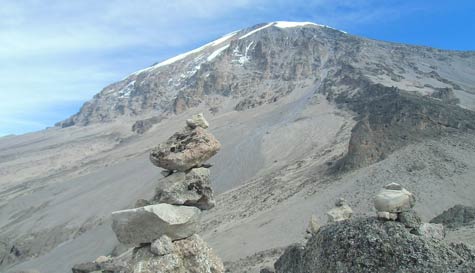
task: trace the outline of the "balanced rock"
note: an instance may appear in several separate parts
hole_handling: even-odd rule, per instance
[[[336,207],[332,209],[327,212],[328,220],[329,223],[342,221],[345,220],[350,219],[353,213],[353,212],[351,208],[347,203],[345,199],[341,198],[340,197],[335,204]]]
[[[204,129],[206,129],[209,127],[209,123],[207,121],[204,117],[203,113],[198,113],[200,114],[193,115],[191,119],[187,119],[186,122],[187,126],[192,129],[197,128],[195,127],[200,127]]]
[[[173,241],[173,251],[166,255],[158,256],[150,250],[150,246],[146,246],[135,249],[129,263],[130,272],[139,273],[154,273],[158,272],[163,273],[183,273],[187,272],[192,273],[224,273],[224,267],[222,262],[199,236],[196,234],[188,238],[181,240]]]
[[[445,229],[443,225],[443,224],[426,223],[422,223],[415,231],[416,234],[430,239],[439,240],[439,241],[444,239],[445,237]]]
[[[206,168],[194,168],[186,172],[176,172],[171,175],[166,177],[161,180],[156,190],[156,194],[154,200],[160,203],[164,203],[178,205],[194,206],[203,210],[212,209],[215,205],[210,180],[210,171]]]
[[[392,183],[385,186],[383,190],[377,194],[374,200],[374,206],[378,212],[382,212],[397,213],[410,210],[415,204],[415,199],[414,195],[405,189],[400,185],[396,183]]]
[[[164,143],[159,145],[150,152],[150,159],[153,164],[159,167],[170,170],[186,171],[194,167],[199,167],[218,152],[221,146],[218,140],[210,133],[201,127],[197,127],[194,129],[187,128],[181,132],[177,132]]]
[[[150,243],[164,235],[166,235],[173,240],[186,238],[197,232],[198,224],[201,212],[197,207],[178,206],[166,204],[158,204],[139,208],[117,211],[112,213],[112,228],[115,233],[118,240],[122,243],[127,245],[134,244]]]

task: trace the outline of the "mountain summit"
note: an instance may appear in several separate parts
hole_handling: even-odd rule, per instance
[[[324,92],[321,82],[345,74],[347,90],[339,90],[338,93],[354,89],[350,80],[358,74],[365,75],[368,81],[389,86],[395,86],[404,90],[454,101],[460,100],[461,105],[474,110],[473,83],[473,64],[475,57],[474,52],[457,52],[383,42],[353,36],[330,27],[309,22],[284,22],[280,21],[256,25],[250,28],[233,32],[203,46],[131,74],[124,79],[106,87],[90,101],[86,102],[78,113],[56,125],[63,127],[110,121],[120,118],[132,118],[176,114],[199,105],[206,105],[212,112],[247,109],[260,105],[274,102],[300,88],[310,88],[314,94]]]

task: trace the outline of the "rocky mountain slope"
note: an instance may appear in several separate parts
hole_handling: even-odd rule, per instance
[[[117,254],[121,250],[110,227],[110,212],[133,207],[131,200],[151,197],[160,172],[145,160],[150,150],[180,128],[191,114],[203,112],[211,125],[210,130],[222,144],[222,150],[211,162],[213,187],[217,190],[216,207],[204,215],[204,226],[200,234],[235,273],[256,270],[281,252],[282,248],[303,239],[307,220],[313,213],[323,220],[323,215],[338,197],[346,198],[357,216],[372,211],[371,196],[389,180],[400,183],[419,195],[416,209],[426,221],[457,204],[474,206],[475,142],[473,136],[475,111],[475,52],[450,51],[370,40],[311,23],[273,22],[234,32],[200,48],[137,72],[105,88],[71,117],[44,131],[0,139],[0,270],[9,272],[31,268],[46,272],[68,272],[74,263],[91,260],[108,253]]]

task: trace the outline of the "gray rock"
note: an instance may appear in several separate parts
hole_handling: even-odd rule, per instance
[[[206,168],[194,168],[186,172],[176,172],[160,181],[155,194],[154,200],[159,203],[164,203],[178,205],[194,206],[203,210],[212,209],[215,205],[210,180],[210,171]]]
[[[197,232],[198,224],[200,217],[200,209],[193,207],[177,206],[166,204],[158,204],[140,208],[117,211],[112,213],[112,228],[115,233],[118,241],[124,244],[135,244],[150,243],[164,235],[166,235],[173,240],[186,238]]]
[[[206,129],[209,127],[209,123],[207,121],[204,117],[203,113],[198,113],[200,114],[193,115],[191,119],[187,119],[186,122],[187,126],[193,129],[197,127],[202,127],[200,128]]]
[[[374,200],[374,205],[377,211],[381,212],[385,212],[396,213],[406,211],[411,209],[415,204],[415,198],[413,194],[408,191],[398,184],[394,183],[385,186],[381,192],[377,194]]]
[[[174,246],[172,241],[168,236],[164,235],[162,236],[151,244],[150,251],[156,255],[161,256],[169,254],[173,252],[174,250]]]
[[[398,221],[405,225],[406,228],[408,228],[412,229],[417,228],[421,225],[422,221],[418,214],[413,210],[409,210],[411,211],[407,211],[399,213],[398,216],[397,221]]]
[[[317,220],[316,216],[312,215],[310,218],[306,232],[310,234],[314,234],[318,233],[321,227],[319,223],[318,222],[318,218]]]
[[[292,246],[288,248],[275,264],[276,273],[309,273],[313,272],[324,273],[346,272],[357,273],[384,273],[393,272],[444,273],[451,272],[466,273],[475,271],[475,252],[472,248],[447,244],[441,241],[431,240],[421,236],[415,236],[401,223],[394,221],[381,221],[375,218],[361,218],[327,225],[322,227],[319,233],[314,236],[306,243],[305,247],[298,247]]]
[[[181,132],[176,133],[172,136],[164,143],[159,145],[150,152],[150,160],[155,165],[170,170],[186,171],[194,167],[199,167],[218,152],[221,146],[218,140],[210,133],[201,127],[197,127],[194,129],[186,129]]]
[[[160,256],[155,255],[151,250],[149,246],[137,248],[134,252],[132,257],[129,262],[130,271],[136,273],[154,273],[158,272],[163,273],[184,273],[188,272],[193,273],[224,273],[224,267],[222,262],[199,236],[195,234],[189,238],[172,242],[174,251],[166,255]]]
[[[445,237],[445,229],[443,225],[443,224],[426,223],[422,223],[415,231],[416,234],[422,236],[426,238],[437,240],[443,240]]]
[[[344,199],[340,198],[340,199],[336,201],[335,205],[337,206],[326,213],[328,217],[328,221],[329,223],[341,221],[345,220],[350,219],[353,213],[352,209],[351,208]]]

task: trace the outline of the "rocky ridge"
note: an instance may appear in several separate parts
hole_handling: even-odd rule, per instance
[[[439,272],[458,272],[462,273],[475,272],[475,249],[462,243],[456,244],[443,242],[445,234],[442,224],[422,223],[412,208],[416,202],[414,196],[397,183],[392,183],[385,186],[383,190],[376,196],[374,202],[378,217],[361,218],[332,222],[322,227],[312,235],[305,245],[294,245],[289,247],[274,265],[276,273],[303,273],[320,272],[324,273],[345,272]]]
[[[119,242],[125,245],[134,247],[115,258],[100,256],[95,261],[75,265],[72,269],[73,273],[105,272],[110,273],[151,273],[155,272],[174,273],[198,272],[203,273],[224,273],[224,265],[197,233],[201,211],[213,208],[214,204],[212,189],[209,182],[209,169],[203,168],[205,161],[214,155],[220,148],[219,142],[210,134],[204,130],[209,126],[201,113],[187,120],[187,126],[180,134],[176,134],[169,138],[165,144],[161,144],[150,153],[150,159],[153,164],[166,170],[167,181],[157,187],[156,195],[151,201],[141,200],[137,201],[138,208],[117,211],[112,213],[112,228]]]

